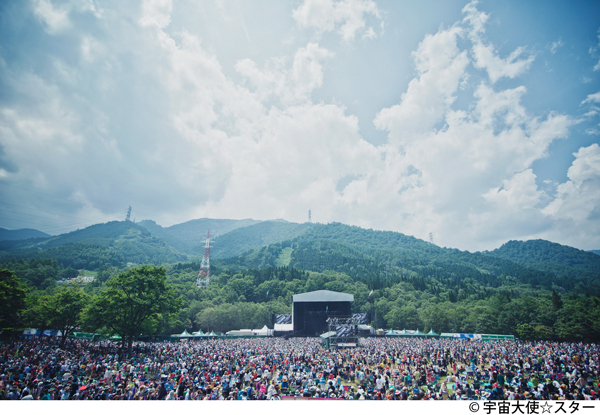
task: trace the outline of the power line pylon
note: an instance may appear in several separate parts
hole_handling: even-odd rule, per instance
[[[199,272],[197,279],[197,287],[207,287],[210,282],[210,266],[209,262],[210,246],[210,229],[205,237],[206,239],[204,253]]]

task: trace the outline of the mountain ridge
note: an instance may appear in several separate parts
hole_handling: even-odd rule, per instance
[[[4,228],[0,228],[0,241],[11,240],[22,240],[38,238],[48,238],[53,236],[35,229],[25,228],[13,230],[6,229]]]

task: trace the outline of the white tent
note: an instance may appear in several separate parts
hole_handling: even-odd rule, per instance
[[[252,331],[254,335],[263,336],[267,336],[271,334],[272,330],[268,329],[268,328],[265,324],[262,329],[258,330],[254,330]]]

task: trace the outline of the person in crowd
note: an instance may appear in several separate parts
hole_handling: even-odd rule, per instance
[[[351,400],[431,400],[440,399],[463,400],[546,400],[599,400],[600,347],[594,344],[508,341],[486,342],[445,339],[384,338],[361,338],[356,349],[323,349],[318,338],[213,339],[182,343],[135,343],[129,356],[120,345],[109,341],[68,340],[62,350],[55,339],[34,338],[0,343],[0,399],[7,400],[279,400],[294,397]]]

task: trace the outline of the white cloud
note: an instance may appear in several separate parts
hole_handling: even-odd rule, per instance
[[[55,7],[51,0],[33,0],[34,12],[35,16],[45,25],[45,29],[48,33],[53,34],[57,33],[67,28],[71,25],[69,18],[69,8],[65,7]]]
[[[586,99],[581,102],[582,106],[583,104],[592,103],[600,103],[600,92],[596,92],[598,93],[590,94],[588,95]]]
[[[439,32],[434,35],[427,35],[413,54],[413,58],[419,75],[409,82],[407,92],[403,94],[400,104],[381,110],[377,115],[374,121],[377,128],[389,131],[389,139],[394,145],[401,144],[407,144],[407,140],[418,137],[413,133],[430,131],[433,127],[443,116],[455,99],[455,94],[461,80],[465,75],[465,69],[468,63],[467,52],[461,52],[457,46],[457,38],[462,31],[457,27]]]
[[[160,29],[167,27],[171,23],[172,0],[143,0],[142,9],[142,16],[139,21],[140,26],[154,26]]]
[[[543,199],[543,192],[539,191],[536,182],[536,177],[531,168],[512,176],[512,178],[503,180],[503,184],[501,188],[495,188],[482,195],[486,201],[502,207],[503,209],[512,211],[514,213],[521,213],[523,209],[533,209]]]
[[[466,79],[469,60],[465,51],[460,48],[457,41],[465,31],[460,24],[425,37],[413,55],[417,72],[398,104],[380,111],[374,121],[377,127],[388,131],[389,142],[385,145],[385,168],[351,184],[347,189],[366,193],[358,207],[353,207],[353,213],[366,216],[369,209],[376,209],[369,201],[377,201],[378,208],[387,214],[371,219],[371,226],[383,229],[391,225],[403,232],[426,239],[430,231],[435,234],[437,243],[467,248],[476,240],[479,249],[493,249],[509,238],[528,238],[546,231],[552,223],[540,210],[550,197],[538,187],[531,167],[533,162],[546,156],[550,145],[555,140],[567,137],[574,120],[566,115],[551,113],[544,118],[529,115],[520,100],[527,91],[524,87],[497,90],[490,86],[502,76],[514,76],[522,70],[506,67],[522,52],[518,50],[507,61],[497,60],[498,66],[477,64],[479,57],[474,53],[474,66],[485,68],[490,82],[481,82],[473,94],[473,101],[468,110],[453,110],[461,81]],[[488,15],[477,12],[472,2],[465,10],[470,28],[467,33],[474,47],[482,46],[481,38]]]
[[[598,46],[594,47],[590,47],[589,51],[590,55],[594,56],[596,51],[598,48]],[[597,64],[593,67],[593,70],[596,71],[600,70],[600,59]],[[598,29],[599,35],[598,33],[599,45],[600,47],[600,29]]]
[[[375,2],[371,0],[305,0],[298,8],[293,11],[293,17],[301,27],[313,27],[320,33],[337,30],[338,33],[347,41],[353,40],[358,32],[365,30],[365,37],[370,38],[377,37],[372,27],[365,28],[367,15],[371,15],[381,20],[380,12]]]
[[[552,54],[555,54],[560,47],[564,46],[564,43],[560,37],[557,41],[551,43],[550,50]]]
[[[497,56],[496,52],[492,46],[481,43],[476,43],[473,47],[473,53],[475,58],[474,65],[479,68],[486,69],[492,83],[504,77],[513,78],[528,70],[535,58],[532,54],[524,59],[518,59],[524,52],[524,48],[520,47],[511,53],[507,58],[503,59]]]
[[[600,147],[597,143],[587,147],[582,147],[574,154],[575,158],[567,174],[569,180],[558,186],[556,198],[542,211],[553,219],[557,224],[550,234],[555,237],[559,237],[567,243],[576,244],[583,238],[594,244],[600,244]]]
[[[358,118],[334,100],[316,103],[315,92],[328,82],[322,66],[334,60],[333,48],[314,42],[304,43],[275,58],[239,59],[231,72],[206,39],[178,24],[178,2],[144,2],[141,7],[120,3],[119,13],[90,11],[103,23],[86,33],[65,32],[74,48],[68,57],[50,54],[42,71],[0,63],[0,85],[9,93],[0,98],[0,177],[87,204],[83,217],[113,211],[131,204],[139,219],[152,218],[165,226],[198,217],[304,220],[310,207],[321,222],[336,221],[372,228],[398,231],[425,239],[433,231],[436,243],[466,249],[492,249],[509,239],[546,238],[559,241],[559,231],[590,244],[600,235],[595,217],[598,191],[598,145],[579,150],[566,183],[538,186],[532,163],[547,156],[552,142],[567,137],[575,119],[552,111],[541,116],[529,113],[522,100],[530,91],[524,86],[502,88],[496,80],[520,75],[534,59],[519,48],[505,59],[499,58],[494,45],[484,38],[488,16],[471,3],[464,8],[464,20],[425,36],[411,55],[416,73],[393,105],[381,109],[373,120],[377,128],[387,132],[387,141],[377,148],[362,138]],[[345,39],[373,36],[366,19],[381,19],[374,2],[305,2],[293,12],[299,25],[323,31],[338,31]],[[581,103],[591,106],[588,117],[593,116],[600,93],[588,95]],[[78,25],[75,6],[70,6],[73,28]],[[119,16],[138,16],[136,25]]]
[[[463,22],[468,22],[471,27],[468,35],[473,43],[472,51],[474,58],[474,62],[475,67],[487,70],[491,82],[494,83],[503,77],[514,78],[518,76],[529,69],[535,58],[532,54],[522,59],[519,58],[525,54],[525,48],[520,47],[511,52],[508,57],[504,58],[499,57],[493,45],[484,43],[485,24],[490,16],[482,12],[478,11],[476,7],[477,1],[473,1],[463,8],[463,13],[466,14]]]
[[[582,101],[580,105],[589,104],[590,110],[583,116],[587,118],[592,118],[596,116],[600,112],[600,108],[594,104],[600,103],[600,92],[588,95],[585,100]],[[596,125],[596,126],[588,128],[585,132],[589,135],[600,135],[600,124]]]
[[[310,43],[305,47],[299,48],[294,55],[292,67],[287,70],[285,58],[277,58],[269,60],[262,71],[251,59],[240,60],[236,65],[236,70],[251,83],[261,100],[265,100],[273,96],[277,97],[285,105],[307,101],[313,90],[321,86],[323,81],[323,73],[320,61],[332,57],[332,53],[314,43]]]

